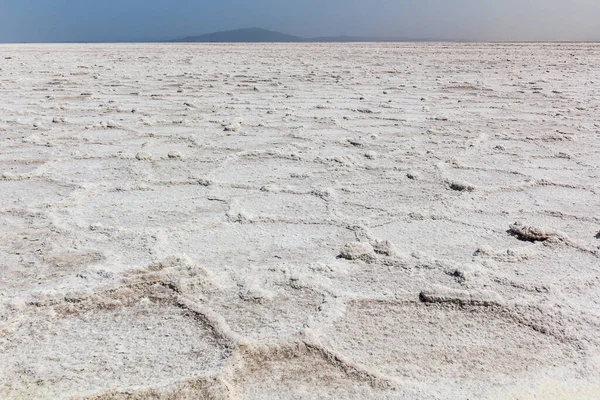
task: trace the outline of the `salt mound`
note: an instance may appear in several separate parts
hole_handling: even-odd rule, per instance
[[[359,260],[364,261],[369,263],[375,261],[376,257],[374,248],[370,243],[364,242],[352,242],[346,244],[342,249],[339,256],[341,258],[349,260]]]

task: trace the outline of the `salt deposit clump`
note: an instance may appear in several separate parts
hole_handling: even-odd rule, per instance
[[[170,151],[168,154],[168,158],[171,159],[182,159],[183,157],[181,153],[182,152],[176,151]]]
[[[151,153],[143,151],[136,153],[136,159],[142,161],[147,161],[151,160],[153,156],[152,155]]]
[[[450,189],[457,191],[466,192],[471,192],[475,190],[474,186],[467,182],[461,181],[450,181],[449,184]]]
[[[380,254],[387,256],[392,256],[396,255],[396,249],[394,245],[389,241],[387,240],[376,239],[372,241],[371,240],[371,244],[375,253]]]
[[[344,259],[351,260],[359,260],[364,261],[370,263],[376,260],[375,250],[371,244],[367,242],[350,242],[345,245],[341,250],[339,257]]]
[[[516,222],[509,227],[509,232],[521,240],[534,242],[537,241],[545,241],[552,238],[559,238],[564,236],[561,233],[554,230],[545,229],[538,227],[525,225],[519,222]]]
[[[227,132],[237,132],[241,129],[242,125],[242,122],[235,122],[233,123],[224,125],[224,131]]]

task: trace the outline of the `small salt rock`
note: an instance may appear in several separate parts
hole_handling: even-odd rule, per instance
[[[516,222],[510,226],[508,232],[519,239],[519,240],[535,242],[538,241],[544,241],[548,240],[552,238],[559,238],[565,236],[556,231],[533,226],[527,226],[519,222]]]
[[[372,262],[376,259],[374,247],[370,243],[364,242],[352,242],[346,244],[342,249],[339,256],[341,258],[349,260],[361,260],[367,262]]]
[[[480,265],[474,264],[469,265],[461,265],[454,268],[450,268],[447,270],[447,274],[453,277],[459,281],[462,282],[480,277],[484,275],[484,272]]]
[[[419,180],[420,177],[418,173],[413,171],[408,171],[406,175],[407,177],[408,178],[412,180]]]
[[[114,121],[110,120],[106,121],[102,121],[101,123],[101,126],[105,128],[109,128],[111,129],[116,128],[119,126]]]
[[[183,158],[182,154],[178,151],[170,151],[168,154],[168,158],[171,159],[181,159]]]
[[[270,184],[269,185],[265,185],[260,188],[260,191],[263,192],[270,192],[275,193],[279,191],[280,190],[277,186]]]
[[[365,153],[365,157],[368,159],[373,160],[377,158],[377,153],[373,151],[369,151]]]
[[[395,247],[390,241],[386,240],[375,239],[370,243],[377,254],[380,254],[388,256],[392,256],[396,255],[396,251]]]
[[[366,145],[359,139],[348,139],[348,143],[356,147],[363,147]]]
[[[98,231],[103,229],[104,228],[102,224],[100,223],[96,223],[91,225],[90,225],[89,229],[92,231]]]
[[[494,251],[492,247],[488,245],[479,246],[473,255],[476,256],[490,256],[494,254]]]
[[[453,181],[449,183],[450,190],[451,189],[456,191],[467,192],[471,192],[475,190],[474,186],[466,182],[460,181]]]
[[[143,152],[138,152],[136,155],[136,159],[142,161],[146,161],[151,160],[153,156],[150,153],[142,151]]]
[[[241,122],[236,122],[238,123],[231,124],[224,126],[224,131],[229,132],[236,132],[240,130],[242,125]]]

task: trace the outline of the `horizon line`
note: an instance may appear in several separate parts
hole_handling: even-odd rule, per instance
[[[316,40],[309,39],[298,41],[291,41],[287,42],[277,41],[262,41],[258,42],[234,41],[208,41],[204,42],[192,41],[156,40],[109,41],[49,41],[45,42],[41,41],[10,41],[4,42],[0,41],[0,45],[7,44],[172,44],[176,45],[195,44],[278,44],[283,45],[288,44],[307,44],[330,43],[340,44],[375,43],[516,43],[530,44],[539,43],[600,43],[600,40],[503,40],[484,40],[462,39],[400,39],[396,40],[392,39],[358,40],[338,41]]]

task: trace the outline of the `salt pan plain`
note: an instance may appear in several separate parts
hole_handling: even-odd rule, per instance
[[[600,44],[405,44],[358,44],[196,45],[192,44],[0,45],[0,399],[600,399]]]

